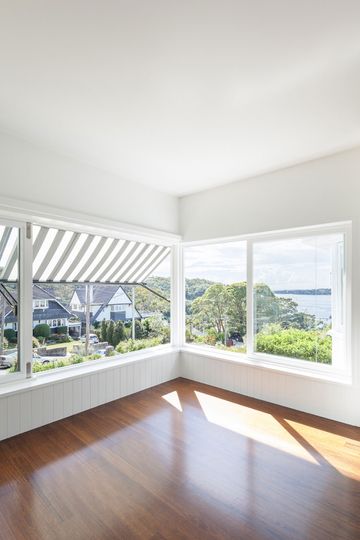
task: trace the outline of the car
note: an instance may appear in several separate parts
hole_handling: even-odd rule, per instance
[[[10,362],[9,361],[6,355],[0,355],[0,370],[3,370],[8,369],[12,367],[12,363]]]
[[[97,335],[92,333],[90,334],[89,335],[89,342],[93,344],[95,344],[99,343],[99,339]],[[84,335],[80,337],[81,342],[85,343],[86,341],[86,335]]]
[[[32,359],[33,357],[33,361],[35,361],[39,362],[43,364],[47,364],[51,361],[47,358],[44,358],[39,355],[38,353],[34,352],[33,351]]]

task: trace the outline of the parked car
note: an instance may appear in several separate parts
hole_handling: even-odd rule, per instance
[[[33,351],[32,359],[33,357],[33,361],[37,361],[43,364],[47,364],[51,361],[47,358],[44,358],[39,355],[38,353],[34,352]]]
[[[12,363],[8,360],[7,356],[3,355],[0,355],[0,370],[3,370],[8,369],[12,367]]]
[[[95,344],[99,343],[99,339],[97,335],[95,334],[89,334],[89,341],[90,343]],[[86,341],[86,336],[84,335],[80,337],[81,342],[85,343]]]

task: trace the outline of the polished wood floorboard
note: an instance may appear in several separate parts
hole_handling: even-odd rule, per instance
[[[178,379],[13,438],[0,442],[0,540],[21,539],[25,540],[152,539],[210,539],[296,539],[303,540],[332,539],[360,539],[360,429],[263,402],[183,379]]]

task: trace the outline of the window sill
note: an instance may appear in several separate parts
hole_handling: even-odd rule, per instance
[[[298,377],[302,377],[326,383],[334,383],[352,386],[352,378],[348,373],[330,372],[311,366],[302,368],[297,366],[284,365],[276,362],[276,359],[272,360],[266,360],[261,358],[255,359],[246,354],[209,349],[205,347],[200,347],[188,345],[183,345],[180,349],[182,352],[194,354],[200,356],[217,359],[222,361],[245,366],[252,367],[256,369],[268,370]]]
[[[77,364],[67,367],[63,367],[35,374],[29,379],[23,379],[11,382],[5,382],[0,385],[0,398],[21,392],[54,384],[91,374],[125,365],[137,363],[156,356],[160,356],[177,352],[179,349],[171,345],[160,345],[160,346],[145,350],[135,351],[130,353],[122,354],[105,359],[94,360],[81,364]]]

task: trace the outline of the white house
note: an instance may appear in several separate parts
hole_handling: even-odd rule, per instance
[[[132,301],[121,286],[117,285],[106,284],[102,285],[97,284],[92,286],[91,310],[90,308],[91,318],[91,324],[105,320],[108,321],[113,320],[114,322],[119,321],[127,321],[132,320],[133,314]],[[75,289],[70,301],[70,308],[73,314],[77,316],[83,323],[85,318],[86,291],[84,286],[80,286]],[[135,319],[141,319],[140,313],[135,308]]]

